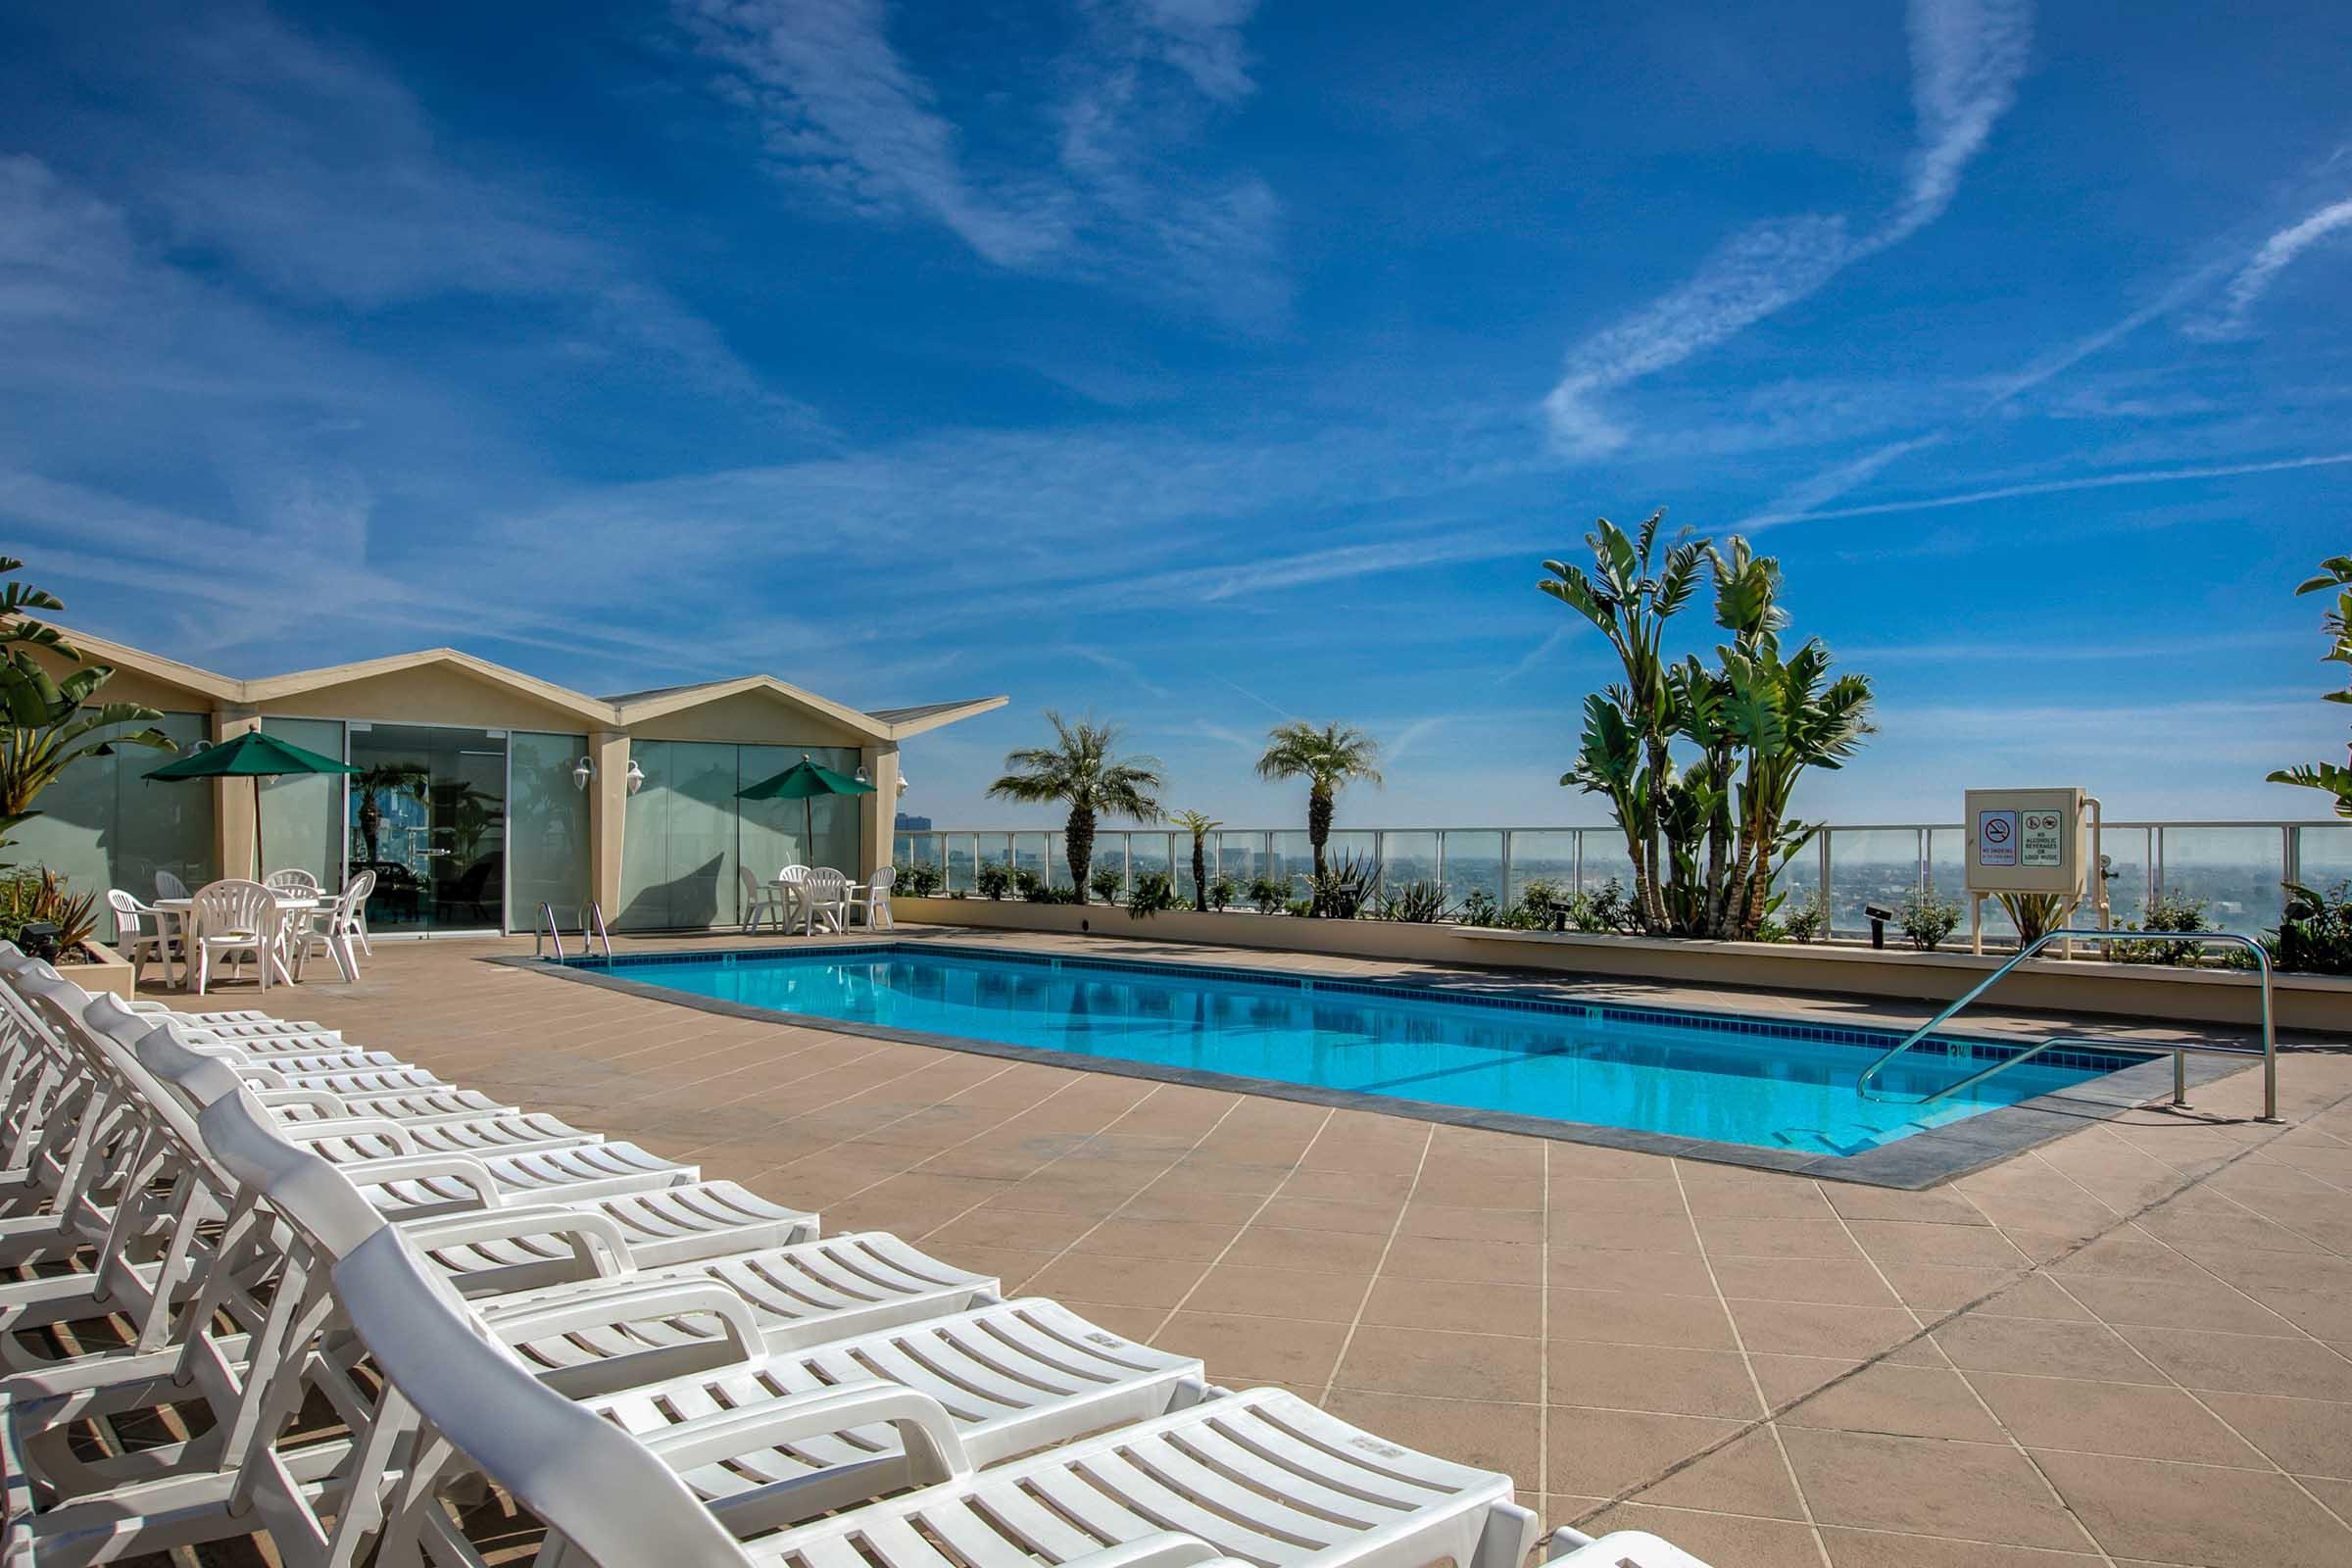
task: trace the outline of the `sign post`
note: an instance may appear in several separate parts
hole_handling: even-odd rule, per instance
[[[2003,893],[2054,895],[2078,906],[2087,894],[2093,899],[2102,930],[2109,926],[2110,912],[2099,850],[2100,803],[2079,788],[1966,790],[1965,820],[1968,839],[1964,879],[1970,903],[1972,952],[1983,954],[1983,904],[1985,898]]]

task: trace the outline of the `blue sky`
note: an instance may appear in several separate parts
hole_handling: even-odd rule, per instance
[[[762,670],[868,707],[1004,691],[1007,710],[914,743],[906,807],[949,821],[1032,820],[979,801],[1004,749],[1034,739],[1047,705],[1117,717],[1169,767],[1171,804],[1287,823],[1298,804],[1248,775],[1265,726],[1286,715],[1357,721],[1388,744],[1391,785],[1344,821],[1599,821],[1597,803],[1557,789],[1581,698],[1612,674],[1598,642],[1532,585],[1597,514],[1748,532],[1785,562],[1795,619],[1880,682],[1883,734],[1800,804],[1842,820],[1955,819],[1966,783],[2085,783],[2119,815],[2317,815],[2317,801],[2260,776],[2343,744],[2300,577],[2352,534],[2352,9],[2328,3],[2041,8],[2005,0],[1772,7],[1258,6],[1248,0],[1100,0],[931,7],[836,0],[570,4],[13,8],[0,30],[0,537],[88,628],[241,674],[449,643],[593,691]]]

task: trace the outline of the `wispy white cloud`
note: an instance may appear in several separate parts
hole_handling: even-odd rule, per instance
[[[1283,556],[1165,571],[1128,582],[1103,584],[1104,595],[1122,603],[1179,598],[1211,604],[1276,590],[1451,564],[1511,558],[1532,559],[1542,548],[1529,539],[1504,542],[1446,534],[1344,545]]]
[[[2231,280],[2213,315],[2184,323],[2191,335],[2215,339],[2248,335],[2252,312],[2281,272],[2303,253],[2337,234],[2352,229],[2352,197],[2325,205],[2296,222],[2269,236]]]
[[[1152,697],[1164,699],[1171,695],[1169,688],[1151,679],[1136,662],[1080,644],[1064,643],[1054,650],[1058,656],[1074,658],[1123,677]]]
[[[1750,519],[1749,526],[1866,516],[1952,508],[2029,496],[2123,486],[2166,483],[2352,465],[2352,452],[2255,463],[2165,468],[2081,476],[1973,490],[1961,493],[1789,514],[1766,514]]]
[[[1857,260],[1900,242],[1941,215],[1956,192],[1960,174],[2012,102],[2026,64],[2033,31],[2029,0],[1912,0],[1909,11],[1918,137],[1902,197],[1883,224],[1859,233],[1843,215],[1804,215],[1761,221],[1723,244],[1690,280],[1571,351],[1565,373],[1544,404],[1554,444],[1571,459],[1594,459],[1622,449],[1632,437],[1623,417],[1600,406],[1601,395],[1684,361],[1815,292]]]
[[[1383,748],[1384,765],[1395,766],[1407,760],[1424,741],[1442,732],[1452,720],[1452,715],[1441,714],[1423,717],[1409,722]]]
[[[1566,642],[1577,628],[1571,625],[1560,625],[1550,631],[1497,678],[1496,685],[1506,684],[1527,674],[1539,665],[1556,649]]]
[[[1886,444],[1818,473],[1774,497],[1760,512],[1741,519],[1738,526],[1753,530],[1807,514],[1860,486],[1908,454],[1939,443],[1943,438],[1938,432]]]
[[[1251,174],[1217,179],[1168,154],[1191,137],[1204,108],[1232,106],[1253,90],[1243,33],[1255,0],[1091,0],[1077,9],[1075,38],[1028,96],[1006,91],[956,115],[940,92],[893,43],[883,0],[675,0],[675,14],[701,50],[724,69],[720,89],[754,116],[777,174],[834,197],[858,215],[935,220],[994,266],[1083,275],[1118,288],[1144,287],[1227,318],[1266,318],[1284,306],[1274,245],[1280,205],[1269,186]],[[1050,160],[1034,155],[1039,123],[1054,130]],[[1027,120],[1013,134],[984,135],[1008,116]]]

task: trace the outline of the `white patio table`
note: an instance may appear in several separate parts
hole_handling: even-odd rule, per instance
[[[797,923],[801,925],[804,935],[813,935],[814,907],[804,899],[805,881],[770,880],[766,885],[783,893],[786,904],[785,929],[789,931]],[[865,887],[864,883],[850,880],[845,887],[845,933],[848,923],[846,911],[859,903]]]
[[[327,902],[323,897],[295,895],[272,890],[279,927],[267,944],[267,959],[279,983],[296,983],[286,960],[286,937],[292,922],[318,910]],[[167,916],[179,928],[185,953],[193,955],[193,942],[202,935],[193,916],[193,898],[158,899],[152,905],[161,916]],[[183,991],[192,982],[193,962],[183,962],[178,984]]]

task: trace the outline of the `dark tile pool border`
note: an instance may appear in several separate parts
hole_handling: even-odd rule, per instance
[[[714,1014],[1228,1092],[1237,1092],[1388,1115],[1901,1190],[1922,1190],[1992,1164],[2170,1094],[2173,1068],[2164,1052],[2049,1052],[2051,1063],[2103,1072],[2100,1077],[1850,1155],[1830,1155],[1618,1128],[869,1024],[725,1001],[627,978],[624,971],[713,960],[751,966],[908,950],[1050,968],[1217,978],[1279,987],[1470,1004],[1883,1049],[1903,1037],[1898,1030],[1566,1000],[1557,995],[1558,980],[1514,982],[1495,977],[1456,986],[1403,980],[1343,979],[1242,966],[1040,954],[919,938],[899,938],[781,951],[716,949],[567,959],[500,956],[487,960]],[[1940,1036],[1917,1049],[1988,1060],[2016,1054],[2023,1047],[2001,1040]],[[2192,1054],[2185,1067],[2192,1088],[2244,1069],[2227,1058]]]

